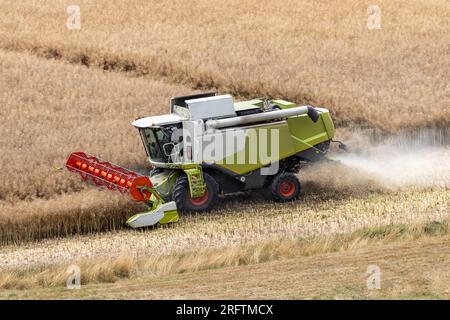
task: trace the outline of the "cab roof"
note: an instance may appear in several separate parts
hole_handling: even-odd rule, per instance
[[[146,117],[138,119],[133,122],[132,123],[133,126],[139,128],[145,128],[150,127],[161,126],[178,123],[185,120],[189,120],[188,119],[179,115],[175,114],[167,114],[165,115],[161,115]]]

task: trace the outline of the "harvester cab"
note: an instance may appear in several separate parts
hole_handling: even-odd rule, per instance
[[[284,100],[269,100],[255,99],[235,103],[230,95],[216,95],[214,92],[171,98],[169,114],[136,119],[133,124],[139,131],[149,161],[153,168],[152,173],[148,177],[80,152],[76,152],[70,155],[66,165],[69,170],[80,173],[84,180],[88,180],[99,186],[129,194],[137,201],[146,202],[151,209],[147,212],[139,213],[128,219],[127,224],[134,228],[179,221],[179,213],[207,211],[219,201],[219,195],[258,189],[265,189],[275,201],[285,202],[297,199],[300,193],[300,183],[296,175],[302,163],[323,159],[336,132],[328,110],[309,106],[299,106]]]

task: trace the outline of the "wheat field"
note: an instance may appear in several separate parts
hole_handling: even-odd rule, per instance
[[[0,6],[3,17],[0,23],[0,49],[30,53],[108,70],[123,71],[185,84],[192,88],[213,88],[244,96],[275,96],[293,100],[298,103],[310,103],[332,108],[337,125],[355,124],[374,127],[391,132],[406,128],[435,127],[448,127],[450,89],[449,85],[450,53],[449,46],[450,13],[447,0],[418,1],[384,0],[377,1],[381,14],[381,30],[367,30],[368,6],[364,0],[343,0],[337,5],[332,1],[245,1],[165,1],[77,1],[81,11],[81,30],[75,31],[66,30],[66,1],[59,0],[46,3],[31,0],[27,1],[3,1]]]
[[[139,136],[130,123],[139,115],[155,112],[164,112],[168,109],[167,97],[185,88],[156,81],[150,82],[142,79],[126,78],[96,70],[87,70],[83,67],[57,63],[18,53],[4,53],[0,54],[1,73],[0,80],[3,92],[0,102],[5,107],[0,111],[2,118],[9,125],[1,127],[2,151],[1,165],[4,182],[0,188],[0,242],[9,242],[22,239],[37,239],[50,236],[61,236],[75,233],[111,229],[122,226],[126,218],[143,208],[116,195],[91,193],[81,182],[79,178],[63,169],[67,157],[72,151],[83,150],[94,152],[99,156],[130,168],[148,169]]]
[[[191,272],[198,263],[211,264],[190,253],[199,250],[213,250],[217,259],[228,254],[239,260],[240,255],[267,250],[267,243],[315,239],[310,241],[334,241],[336,234],[351,234],[365,228],[405,225],[410,226],[448,221],[450,176],[449,122],[450,116],[450,4],[446,0],[416,1],[376,1],[381,10],[381,30],[367,30],[367,3],[361,0],[327,1],[204,1],[76,1],[81,10],[81,30],[67,30],[67,1],[40,2],[35,0],[1,1],[0,40],[0,141],[2,182],[0,188],[0,288],[28,288],[48,283],[60,286],[65,264],[80,263],[90,270],[86,282],[109,282],[136,274],[136,261],[153,261],[152,268],[164,267],[168,262],[187,254],[183,264]],[[329,108],[337,128],[337,137],[351,145],[350,155],[333,150],[333,154],[342,164],[318,164],[299,173],[304,192],[299,202],[275,205],[257,193],[225,197],[222,205],[208,214],[182,217],[179,224],[142,231],[124,230],[124,220],[144,207],[123,196],[83,184],[80,178],[64,170],[65,159],[72,151],[84,151],[145,174],[150,171],[139,136],[129,123],[141,116],[167,113],[169,98],[206,90],[235,94],[236,98],[273,97]],[[427,233],[413,229],[414,236],[402,241],[409,243]],[[39,273],[28,282],[16,273]],[[352,251],[351,236],[343,247]],[[251,258],[249,264],[259,264],[260,260]]]

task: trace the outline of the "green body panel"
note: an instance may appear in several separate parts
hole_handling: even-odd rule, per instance
[[[168,199],[172,197],[172,191],[177,180],[182,171],[187,174],[190,188],[190,193],[192,197],[200,197],[204,195],[205,189],[205,185],[203,177],[202,167],[200,165],[193,163],[188,163],[180,166],[175,169],[167,169],[157,173],[151,176],[150,178],[153,185],[158,194],[163,198]]]
[[[200,165],[196,165],[196,167],[184,170],[188,178],[189,185],[190,189],[190,193],[192,198],[195,198],[203,196],[205,192],[205,185],[203,175],[202,168]]]
[[[171,206],[170,207],[170,202],[166,204],[166,202],[156,188],[147,188],[147,190],[151,192],[151,196],[147,202],[150,208],[148,211],[138,213],[129,218],[126,223],[133,228],[153,225],[157,223],[161,224],[165,224],[173,222],[177,222],[179,219],[178,211]],[[167,184],[171,177],[169,173],[168,179],[164,180],[161,184]],[[171,208],[169,210],[165,210],[166,206]]]
[[[279,106],[281,109],[285,109],[294,107],[298,106],[296,104],[291,102],[280,99],[276,99],[278,100],[272,100],[272,103]]]
[[[269,123],[250,127],[255,133],[258,139],[258,144],[249,145],[247,138],[244,149],[236,154],[231,155],[216,163],[218,165],[237,174],[244,174],[270,164],[270,162],[278,161],[310,148],[319,143],[332,139],[335,132],[330,116],[328,112],[322,112],[318,121],[315,124],[306,114],[289,118],[285,121],[281,121],[276,123]],[[278,130],[278,140],[273,141],[279,145],[279,153],[277,158],[270,160],[257,158],[255,162],[249,154],[260,154],[260,150],[256,149],[261,145],[267,146],[267,151],[265,152],[268,156],[272,155],[271,151],[272,147],[272,129]],[[296,105],[281,100],[277,100],[273,102],[286,108],[292,107]],[[266,139],[267,143],[259,143],[261,129],[265,129],[267,134]],[[245,159],[244,163],[236,161],[240,158]]]
[[[294,149],[298,152],[305,150],[319,143],[324,141],[329,140],[327,131],[321,115],[319,120],[315,123],[306,115],[302,115],[295,117],[291,117],[287,119],[288,126],[290,131]]]
[[[263,106],[264,102],[263,100],[259,99],[252,99],[254,100],[250,100],[238,102],[234,103],[234,107],[235,111],[242,111],[256,108],[260,108]]]
[[[195,168],[199,165],[193,162],[177,163],[170,163],[158,162],[154,161],[151,159],[149,159],[150,164],[157,168],[163,168],[173,170],[183,170]]]
[[[149,211],[143,212],[138,213],[129,218],[126,222],[128,225],[134,228],[154,225],[158,223],[161,224],[165,224],[179,221],[179,217],[178,213],[176,209],[171,209],[165,210],[166,206],[171,208],[175,207],[169,203],[167,205],[163,202],[154,201],[156,202],[151,202],[151,207]]]
[[[328,138],[331,139],[334,137],[335,133],[335,129],[334,124],[329,113],[327,113],[327,115],[322,117],[322,119],[328,135]]]
[[[161,224],[165,224],[179,221],[179,216],[177,211],[175,210],[171,210],[169,211],[165,211],[164,213],[164,217],[158,222]]]
[[[270,164],[270,161],[265,161],[257,156],[260,152],[258,148],[260,144],[259,139],[264,132],[259,133],[262,129],[266,130],[265,135],[266,133],[267,145],[267,151],[263,153],[268,155],[272,155],[272,145],[271,140],[272,130],[277,130],[279,137],[279,153],[278,158],[280,159],[285,158],[294,154],[294,150],[291,137],[290,139],[290,132],[286,122],[280,122],[276,124],[273,123],[252,128],[252,130],[257,137],[258,143],[250,145],[248,136],[246,139],[245,144],[245,148],[241,151],[225,158],[216,164],[226,169],[238,174],[244,174]],[[245,163],[243,163],[237,159],[245,159]]]
[[[163,170],[163,171],[151,176],[150,178],[152,183],[159,194],[164,198],[170,198],[172,190],[179,175],[181,171],[179,170]]]

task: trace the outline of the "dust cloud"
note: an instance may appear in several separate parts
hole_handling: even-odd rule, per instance
[[[353,151],[351,144],[349,152],[336,154],[333,158],[339,161],[342,165],[355,170],[354,175],[360,173],[370,176],[384,186],[388,186],[392,188],[405,187],[439,187],[450,188],[450,147],[442,136],[437,136],[435,132],[431,131],[412,136],[404,135],[390,137],[382,141],[375,143],[368,143],[368,139],[363,139],[365,142],[364,146],[356,145]]]
[[[447,147],[432,147],[414,150],[403,149],[403,148],[396,149],[389,146],[379,146],[381,147],[370,148],[366,154],[343,154],[335,157],[344,165],[364,172],[379,180],[383,183],[396,187],[412,186],[429,187],[435,186],[444,187],[450,187],[450,149]]]
[[[323,198],[337,198],[374,192],[387,192],[406,189],[441,188],[450,188],[450,145],[448,132],[425,130],[399,134],[395,136],[382,137],[360,130],[340,130],[336,136],[342,140],[348,145],[348,151],[344,152],[333,145],[328,155],[329,158],[336,161],[324,161],[308,164],[299,171],[299,178],[305,188],[303,192],[319,195]]]

